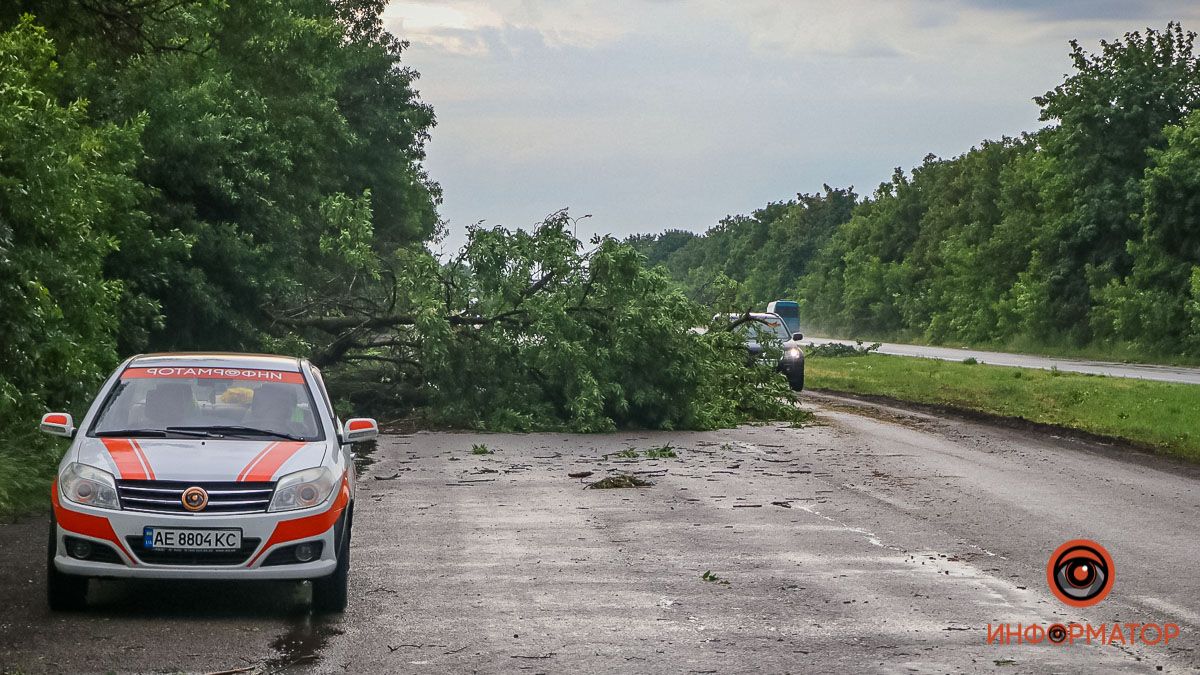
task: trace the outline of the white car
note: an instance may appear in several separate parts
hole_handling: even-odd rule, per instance
[[[313,606],[320,611],[340,611],[346,607],[355,482],[351,445],[378,436],[377,422],[368,418],[350,419],[343,425],[336,416],[318,370],[305,360],[278,356],[231,354],[161,354],[132,357],[109,377],[77,429],[69,413],[48,413],[41,420],[42,431],[73,439],[59,467],[51,497],[53,509],[48,548],[48,603],[54,610],[84,606],[90,578],[127,578],[245,580],[284,579],[313,581]]]

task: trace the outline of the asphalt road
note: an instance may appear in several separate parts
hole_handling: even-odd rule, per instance
[[[1061,371],[1189,384],[1200,384],[1200,368],[1173,366],[1094,361],[954,348],[888,343],[881,343],[877,353],[952,361],[962,361],[968,358],[975,358],[978,362],[993,365],[1049,370],[1055,368]],[[802,342],[819,345],[833,343],[852,345],[857,344],[853,340],[807,337]],[[863,344],[872,344],[869,340]]]
[[[51,615],[43,606],[44,522],[40,517],[0,527],[0,669],[21,672],[191,671],[288,672],[1000,672],[1194,672],[1200,665],[1200,581],[1193,571],[1200,554],[1200,470],[1112,447],[806,394],[804,405],[818,411],[818,424],[799,429],[768,425],[705,433],[624,433],[605,435],[423,433],[383,437],[359,485],[350,609],[338,618],[311,617],[304,585],[95,583],[87,612]],[[987,645],[987,625],[1068,622],[1177,622],[1182,634],[1168,645]],[[1045,563],[1057,545],[1079,536],[1095,539],[1110,550],[1116,567],[1114,591],[1097,606],[1074,610],[1055,599],[1046,586]],[[640,489],[588,490],[567,472],[633,472],[656,483]],[[629,460],[612,453],[669,444],[678,458]],[[485,443],[495,454],[472,455],[474,443]]]

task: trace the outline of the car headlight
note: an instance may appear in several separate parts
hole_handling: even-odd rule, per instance
[[[324,502],[330,495],[336,486],[336,478],[331,470],[325,466],[296,472],[285,476],[279,480],[268,510],[272,512],[295,510],[316,506]]]
[[[802,351],[798,348],[793,347],[786,350],[785,354],[786,358],[794,360],[799,359],[802,355]]]
[[[109,472],[87,465],[72,462],[59,477],[59,489],[65,499],[78,504],[100,508],[119,510],[120,507],[114,478]]]

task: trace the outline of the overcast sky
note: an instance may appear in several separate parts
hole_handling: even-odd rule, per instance
[[[823,183],[868,194],[898,166],[910,169],[927,154],[958,155],[979,141],[1039,128],[1038,110],[1031,98],[1055,86],[1069,69],[1068,40],[1076,37],[1089,46],[1132,30],[1183,19],[1185,28],[1200,29],[1200,3],[1147,0],[898,0],[819,2],[796,0],[442,0],[396,0],[384,13],[389,29],[411,43],[405,62],[422,73],[416,87],[439,119],[428,148],[427,170],[445,189],[441,214],[451,227],[447,248],[457,248],[468,223],[528,226],[561,207],[591,218],[580,223],[579,234],[654,232],[673,227],[703,232],[723,217],[820,189]]]

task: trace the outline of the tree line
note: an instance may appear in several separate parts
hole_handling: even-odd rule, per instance
[[[1195,34],[1172,22],[1165,29],[1130,32],[1091,51],[1071,42],[1072,71],[1059,86],[1035,98],[1046,126],[1035,132],[983,143],[952,159],[929,156],[909,173],[899,169],[869,196],[861,199],[850,189],[833,189],[764,207],[747,216],[729,217],[700,237],[679,230],[629,240],[654,264],[661,264],[692,298],[750,306],[778,298],[798,298],[804,324],[840,335],[888,336],[979,345],[1063,346],[1171,357],[1200,355],[1200,70],[1194,50]]]
[[[0,465],[0,512],[42,493],[61,448],[32,433],[42,412],[65,409],[81,417],[101,381],[121,359],[138,352],[188,350],[263,351],[309,357],[322,368],[343,410],[419,416],[430,424],[511,429],[709,428],[796,413],[779,401],[786,385],[770,372],[744,368],[744,352],[731,335],[687,333],[708,314],[659,271],[648,269],[630,245],[609,238],[578,242],[563,211],[526,230],[472,227],[466,246],[451,260],[436,259],[427,246],[445,230],[438,217],[439,187],[423,168],[424,148],[436,118],[416,89],[418,74],[403,63],[405,43],[384,28],[382,0],[18,0],[0,6]]]
[[[417,92],[418,74],[404,64],[405,42],[384,30],[382,0],[18,0],[0,7],[0,465],[0,512],[41,494],[61,448],[32,435],[39,414],[56,408],[82,415],[102,379],[122,358],[138,352],[182,350],[265,351],[308,357],[324,369],[343,410],[415,416],[431,424],[500,429],[714,428],[751,420],[795,417],[783,379],[766,368],[746,368],[744,348],[731,332],[689,332],[720,312],[796,295],[807,319],[831,330],[916,333],[933,340],[989,341],[1019,336],[1084,344],[1123,341],[1162,351],[1193,354],[1200,345],[1200,236],[1194,222],[1200,174],[1200,84],[1191,35],[1178,27],[1129,34],[1091,54],[1074,45],[1075,74],[1039,99],[1048,127],[1032,135],[986,143],[950,161],[931,157],[909,174],[899,172],[867,199],[837,187],[727,219],[702,237],[679,231],[627,240],[577,241],[565,210],[526,230],[473,227],[458,254],[441,261],[427,247],[444,232],[437,211],[441,191],[422,163],[436,116]]]

